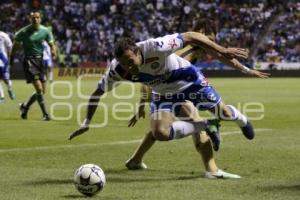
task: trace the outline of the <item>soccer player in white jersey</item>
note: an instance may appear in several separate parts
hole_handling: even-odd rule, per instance
[[[9,61],[9,57],[11,52],[12,46],[12,42],[10,38],[9,39],[9,35],[1,31],[0,32],[0,78],[4,80],[5,84],[7,85],[8,91],[9,96],[12,100],[15,99],[15,95],[12,89],[12,82],[10,79]],[[5,97],[3,89],[1,83],[0,84],[0,102],[3,102]]]
[[[209,123],[205,120],[195,122],[193,121],[173,121],[173,117],[172,112],[179,112],[182,101],[189,100],[199,109],[211,109],[217,106],[221,102],[220,98],[201,73],[187,61],[173,53],[188,44],[199,46],[216,54],[220,60],[225,57],[230,59],[232,66],[235,62],[235,57],[246,58],[248,53],[243,49],[235,48],[224,48],[211,41],[204,34],[193,32],[187,32],[180,34],[174,34],[154,39],[150,39],[136,44],[131,40],[127,38],[120,40],[115,47],[115,53],[116,59],[113,60],[110,67],[91,96],[87,110],[87,115],[81,127],[70,135],[69,140],[85,132],[89,129],[89,125],[94,114],[101,96],[106,92],[116,86],[118,81],[122,81],[141,82],[152,87],[153,91],[153,96],[151,104],[151,130],[154,138],[161,141],[165,141],[182,138],[191,135],[196,134],[201,130],[205,130],[209,132],[215,124]],[[236,68],[249,71],[249,69],[241,66],[236,66]],[[234,117],[231,120],[239,120]],[[259,75],[265,76],[263,73]]]
[[[53,73],[52,69],[53,65],[51,52],[51,48],[50,47],[46,41],[45,41],[42,43],[43,47],[43,63],[46,69],[45,68],[46,72],[46,75],[50,83],[54,82],[53,81]]]
[[[192,137],[195,147],[201,156],[206,171],[204,174],[206,178],[236,178],[238,175],[231,174],[223,171],[218,168],[214,158],[210,140],[209,140],[207,135],[205,134],[196,134]],[[142,141],[138,146],[129,160],[126,161],[126,167],[130,170],[146,169],[147,167],[143,162],[143,158],[153,145],[155,143],[155,139],[152,135],[152,131],[148,131],[145,135]],[[140,117],[145,117],[145,103],[151,101],[151,89],[144,85],[143,85],[141,89],[141,97],[137,113],[133,116],[129,122],[129,127],[133,127],[136,123]],[[201,59],[206,55],[205,50],[201,48],[188,45],[181,49],[176,51],[177,55],[191,62]],[[211,20],[207,19],[200,19],[194,24],[193,30],[198,32],[203,33],[213,41],[215,41],[215,37],[216,31],[213,25],[215,23]],[[187,119],[196,121],[201,119],[197,111],[191,102],[187,101],[188,102],[182,104],[181,109],[177,117],[183,117]],[[220,141],[220,136],[216,134],[210,135],[213,147],[216,151],[219,149]],[[240,62],[236,64],[242,65]]]

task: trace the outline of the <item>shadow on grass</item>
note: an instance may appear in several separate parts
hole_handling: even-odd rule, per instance
[[[129,171],[126,169],[106,169],[105,171],[107,182],[123,183],[127,182],[154,182],[175,181],[190,180],[199,178],[203,177],[199,174],[195,174],[194,172],[180,171],[157,170],[143,170]],[[61,185],[72,184],[73,182],[72,178],[68,179],[55,179],[55,177],[47,177],[49,178],[44,178],[36,180],[30,181],[23,183],[28,186],[34,186],[55,185]]]
[[[45,177],[45,179],[33,181],[27,182],[26,181],[25,185],[30,186],[35,186],[52,185],[57,185],[72,184],[73,182],[73,180],[71,179],[49,179],[51,178],[47,179]]]
[[[288,191],[296,192],[300,193],[300,184],[297,184],[293,185],[274,185],[266,186],[262,186],[262,189],[269,191],[274,191],[272,192],[281,191],[279,192]]]
[[[62,198],[69,199],[90,199],[105,200],[125,200],[118,197],[115,197],[101,196],[101,194],[98,194],[95,196],[90,197],[82,195],[78,194],[80,195],[66,195],[62,196]]]

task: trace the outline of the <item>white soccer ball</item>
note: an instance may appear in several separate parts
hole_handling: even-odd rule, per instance
[[[102,190],[106,182],[105,174],[104,173],[102,169],[98,166],[94,164],[84,164],[77,169],[74,176],[74,183],[77,190],[81,193],[87,196],[92,196]]]

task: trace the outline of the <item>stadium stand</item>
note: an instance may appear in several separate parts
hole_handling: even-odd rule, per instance
[[[51,28],[55,36],[60,53],[59,60],[59,66],[77,66],[81,63],[92,62],[105,62],[112,57],[113,44],[119,36],[133,36],[139,41],[151,37],[155,37],[169,33],[189,30],[197,18],[213,18],[218,31],[217,40],[221,45],[249,48],[251,57],[247,66],[253,66],[253,60],[266,61],[300,62],[300,30],[299,19],[300,3],[296,1],[282,4],[275,0],[206,0],[202,1],[160,0],[153,1],[147,0],[103,0],[99,1],[91,0],[82,1],[78,0],[42,0],[43,23]],[[26,16],[28,9],[27,3],[22,1],[14,1],[2,0],[0,8],[0,23],[1,29],[13,38],[14,31],[28,23]]]

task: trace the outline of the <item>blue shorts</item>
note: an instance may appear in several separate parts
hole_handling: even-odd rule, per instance
[[[52,60],[50,59],[46,59],[48,60],[43,60],[43,65],[47,68],[52,68],[53,64],[52,65]]]
[[[4,80],[10,80],[10,75],[9,68],[7,65],[3,67],[0,67],[0,78]]]
[[[212,86],[203,86],[199,84],[194,84],[189,87],[183,91],[173,95],[167,96],[161,96],[156,94],[152,94],[152,98],[150,108],[151,106],[151,113],[157,112],[159,111],[172,112],[176,115],[179,114],[182,105],[186,100],[191,101],[198,110],[208,110],[216,106],[221,100],[220,96],[217,93]]]

